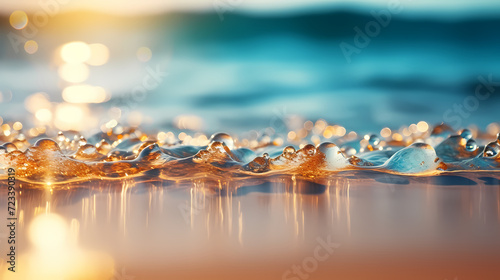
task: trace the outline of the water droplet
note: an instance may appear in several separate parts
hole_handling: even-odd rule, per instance
[[[485,148],[483,154],[484,157],[493,157],[497,156],[500,152],[500,144],[499,146],[498,142],[490,142]]]
[[[215,152],[220,151],[218,152],[222,152],[226,149],[224,149],[224,144],[223,142],[215,141],[216,142],[211,142],[207,148],[208,151]]]
[[[301,153],[307,156],[311,156],[315,154],[316,152],[316,148],[315,146],[311,144],[307,144],[301,149],[296,153]]]
[[[6,142],[8,143],[4,143],[3,146],[6,150],[9,153],[13,151],[14,151],[18,150],[16,145],[10,142]]]
[[[269,159],[269,154],[268,153],[264,153],[263,156],[265,159]]]
[[[433,172],[437,170],[440,164],[439,160],[436,161],[437,156],[435,151],[433,147],[428,144],[424,143],[414,143],[409,146],[402,149],[395,153],[392,157],[388,159],[384,166],[388,170],[390,170],[398,173],[409,174],[413,174],[429,172]]]
[[[473,136],[471,131],[468,129],[463,129],[460,134],[462,138],[467,139],[465,140],[470,140]]]
[[[83,146],[87,144],[87,140],[83,137],[85,136],[81,136],[79,142],[79,146]]]
[[[210,155],[210,152],[206,150],[201,150],[194,156],[193,157],[193,162],[197,163],[201,163],[205,162],[209,159]]]
[[[326,142],[322,143],[316,148],[318,153],[322,153],[325,157],[324,160],[326,164],[326,168],[330,170],[336,170],[342,168],[343,168],[349,165],[348,161],[345,157],[340,150],[338,146],[333,143],[329,142]]]
[[[92,154],[96,153],[96,149],[93,145],[87,144],[83,145],[82,146],[80,149],[81,152],[85,154]]]
[[[60,132],[59,130],[58,134],[57,139],[60,143],[61,142],[65,141],[66,138],[61,130]]]
[[[110,150],[111,150],[112,146],[107,142],[103,139],[96,145],[96,147],[98,152],[104,155],[107,155]]]
[[[475,140],[471,139],[469,139],[466,144],[465,147],[466,150],[470,152],[475,151],[477,148],[477,144]]]
[[[288,159],[290,159],[296,151],[294,147],[292,146],[288,146],[283,149],[283,156]]]
[[[267,158],[263,157],[258,157],[249,163],[243,166],[242,167],[243,170],[259,173],[265,172],[269,170],[269,161]]]
[[[54,141],[50,139],[41,139],[37,141],[34,146],[37,147],[39,147],[45,150],[58,151],[60,150],[59,145]]]
[[[83,160],[91,159],[96,160],[100,160],[98,159],[105,157],[97,152],[97,150],[94,145],[89,144],[85,144],[85,145],[80,146],[77,151],[73,156],[73,158]]]
[[[210,139],[210,142],[221,142],[225,144],[230,150],[234,149],[234,142],[233,138],[229,135],[225,133],[217,133],[213,135],[212,135]]]
[[[368,141],[371,146],[374,147],[378,146],[380,143],[380,139],[377,135],[373,134],[369,137],[369,141]]]

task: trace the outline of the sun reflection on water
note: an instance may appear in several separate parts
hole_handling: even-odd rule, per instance
[[[113,266],[113,260],[107,255],[102,253],[89,251],[79,248],[77,243],[79,227],[77,219],[72,220],[70,226],[66,223],[65,219],[58,215],[54,214],[39,214],[31,223],[29,229],[29,238],[33,248],[28,253],[20,255],[18,262],[19,264],[16,273],[6,272],[3,279],[42,280],[85,279],[98,279],[107,280],[112,277]]]
[[[36,246],[51,227],[57,231],[46,245],[61,250],[61,255],[69,256],[61,263],[80,271],[92,261],[80,261],[85,257],[97,255],[112,267],[115,262],[124,265],[132,261],[123,251],[134,252],[133,259],[137,257],[135,253],[148,252],[148,256],[143,255],[144,262],[172,264],[186,257],[214,255],[218,252],[245,252],[249,255],[268,249],[287,252],[298,250],[316,237],[330,235],[343,244],[351,242],[358,244],[396,242],[390,237],[396,235],[413,238],[424,230],[418,228],[438,225],[432,236],[422,237],[437,242],[458,224],[452,221],[442,222],[443,217],[434,214],[453,208],[452,216],[465,223],[477,222],[476,226],[484,228],[500,221],[500,191],[486,186],[474,186],[462,189],[460,197],[450,204],[443,205],[446,195],[446,189],[432,185],[433,178],[419,178],[420,185],[414,183],[414,188],[388,188],[387,184],[380,184],[370,178],[354,179],[350,175],[334,177],[315,183],[298,176],[281,176],[243,181],[225,179],[201,178],[185,183],[156,181],[152,178],[146,181],[127,180],[105,182],[66,189],[55,186],[51,195],[48,190],[35,190],[23,187],[20,197],[20,207],[31,236],[36,231],[33,250],[23,254],[23,263],[32,264],[26,260],[36,261],[44,247]],[[30,226],[41,217],[53,217],[54,213],[61,216],[37,222],[51,225],[37,231],[38,226]],[[104,249],[113,259],[87,250],[94,247]],[[410,213],[414,221],[399,219]],[[47,265],[44,269],[49,270],[55,266]],[[65,270],[60,273],[71,273]]]

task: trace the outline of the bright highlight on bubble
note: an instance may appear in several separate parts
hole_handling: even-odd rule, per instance
[[[75,85],[67,87],[63,90],[62,96],[65,101],[71,103],[101,103],[107,101],[107,95],[105,90],[100,87],[82,84],[83,85]]]
[[[25,51],[29,54],[33,54],[37,52],[38,50],[38,45],[36,41],[32,40],[28,40],[25,44],[24,47]]]
[[[20,30],[26,27],[28,23],[28,19],[27,15],[24,11],[16,10],[18,11],[14,11],[10,16],[9,21],[12,27],[16,29]]]
[[[137,51],[137,59],[138,57],[139,61],[146,62],[150,60],[152,56],[152,52],[149,48],[145,47],[140,47]]]
[[[64,45],[63,46],[60,53],[61,57],[65,62],[70,63],[83,63],[87,61],[91,56],[91,50],[89,46],[85,43],[83,42],[71,42]]]
[[[83,82],[87,79],[89,75],[89,71],[88,66],[82,63],[65,63],[59,67],[58,73],[61,78],[66,81],[72,83],[78,83]]]

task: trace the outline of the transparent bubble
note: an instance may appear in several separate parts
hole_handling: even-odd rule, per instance
[[[111,150],[112,146],[107,142],[103,139],[96,145],[96,147],[98,152],[105,155]]]
[[[211,136],[210,140],[211,144],[213,142],[221,142],[225,144],[230,150],[234,149],[234,142],[233,138],[229,135],[225,133],[218,133]]]
[[[45,150],[57,151],[60,150],[59,145],[54,141],[50,139],[41,139],[37,141],[34,146],[37,147],[39,147]]]
[[[224,150],[224,144],[223,142],[215,141],[216,142],[212,142],[208,145],[207,150],[210,151],[216,152],[218,151],[223,152]]]
[[[87,141],[84,136],[81,136],[79,142],[79,146],[83,146],[87,144]]]
[[[308,144],[304,146],[301,150],[305,155],[310,156],[314,155],[316,153],[316,149],[314,145],[310,144]]]
[[[329,142],[324,142],[317,146],[317,151],[322,153],[325,154],[329,153],[330,151],[335,150],[336,153],[339,150],[337,146],[333,143]]]
[[[63,132],[61,131],[58,132],[57,140],[60,142],[61,142],[65,141],[66,137],[65,137]]]
[[[84,144],[80,149],[81,152],[85,154],[93,154],[97,152],[96,148],[92,145],[88,144]]]
[[[460,134],[462,138],[467,139],[465,140],[470,140],[473,136],[471,131],[468,129],[463,129]]]
[[[289,158],[292,157],[292,156],[296,151],[294,147],[292,146],[288,146],[286,147],[285,147],[283,151],[283,155],[285,158]]]
[[[369,141],[369,144],[373,147],[378,146],[380,143],[380,139],[377,135],[373,134],[369,137],[368,143]]]
[[[493,157],[497,156],[500,152],[500,145],[496,142],[490,142],[485,148],[483,154],[484,157]]]
[[[3,144],[3,146],[6,150],[9,153],[13,151],[14,151],[18,150],[16,145],[10,142],[6,142],[8,143]]]
[[[478,147],[476,141],[472,139],[469,139],[466,144],[465,147],[466,150],[470,152],[475,151]]]
[[[349,165],[348,161],[340,150],[338,146],[333,143],[329,142],[325,142],[320,144],[317,148],[317,152],[323,155],[324,155],[324,161],[326,164],[326,168],[330,170],[336,170],[342,168],[343,168]]]

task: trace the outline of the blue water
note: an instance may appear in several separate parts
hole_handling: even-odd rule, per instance
[[[119,98],[129,96],[134,86],[140,84],[150,69],[159,69],[168,73],[154,90],[148,91],[144,100],[135,103],[134,108],[151,117],[150,126],[170,128],[173,117],[183,114],[194,114],[204,119],[204,131],[212,132],[224,130],[236,133],[276,126],[276,122],[288,122],[290,116],[300,116],[303,120],[323,118],[329,122],[344,125],[347,129],[365,132],[377,131],[386,126],[396,128],[423,120],[433,124],[445,121],[462,126],[475,124],[483,128],[491,122],[499,121],[500,54],[499,19],[494,17],[472,16],[454,19],[400,14],[370,40],[369,44],[350,57],[350,64],[339,47],[342,42],[354,45],[355,26],[362,28],[374,18],[367,13],[342,11],[279,16],[268,15],[262,16],[228,13],[221,22],[217,14],[173,14],[127,18],[99,14],[69,21],[74,15],[59,15],[37,34],[40,47],[39,52],[31,56],[21,52],[16,55],[4,35],[1,40],[0,91],[13,93],[10,101],[0,103],[0,115],[5,119],[22,117],[26,115],[23,103],[24,97],[39,91],[47,92],[53,102],[61,102],[61,82],[52,61],[54,49],[68,41],[81,40],[90,43],[104,43],[111,49],[110,63],[99,67],[92,67],[88,84],[103,86],[114,96],[108,103],[90,106],[95,113],[107,118],[105,111]],[[479,76],[499,82],[493,84],[491,94],[463,114],[454,111],[454,106],[470,102],[479,83]],[[153,52],[152,60],[145,63],[138,61],[134,53],[140,46],[148,46]],[[3,26],[2,33],[11,31],[7,26]]]

